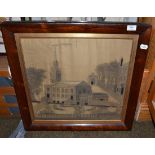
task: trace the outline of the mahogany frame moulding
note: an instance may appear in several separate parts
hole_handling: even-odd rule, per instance
[[[127,130],[131,129],[134,118],[140,87],[143,73],[148,50],[142,49],[140,47],[141,44],[145,44],[148,45],[151,32],[151,26],[147,24],[137,23],[51,23],[29,22],[5,22],[1,24],[2,32],[6,49],[8,59],[12,74],[15,89],[19,106],[22,119],[26,130]],[[127,101],[126,112],[123,120],[119,121],[109,121],[104,122],[96,120],[82,120],[77,122],[73,120],[69,122],[64,120],[60,121],[54,120],[53,124],[49,121],[43,121],[45,120],[39,121],[34,120],[31,116],[31,110],[28,103],[28,98],[26,94],[26,89],[24,85],[24,81],[25,77],[23,77],[17,48],[15,38],[16,33],[86,33],[107,34],[128,34],[139,35],[137,48],[134,65],[131,81],[130,89],[129,94]],[[127,25],[136,25],[137,27],[135,31],[127,31]]]

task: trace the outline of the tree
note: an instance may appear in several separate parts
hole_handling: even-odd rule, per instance
[[[38,69],[30,67],[30,68],[27,69],[27,74],[28,80],[30,87],[30,88],[32,95],[32,99],[33,101],[37,101],[38,100],[37,97],[38,95],[41,91],[41,85],[43,81],[43,80],[45,77],[45,70],[41,69]]]
[[[102,64],[99,64],[96,68],[96,72],[98,76],[98,80],[100,81],[104,81],[104,79],[106,75],[105,75],[107,68],[108,64],[106,63]]]
[[[111,88],[109,89],[116,89],[116,86],[118,78],[120,68],[119,63],[119,61],[118,63],[115,59],[115,61],[113,61],[109,63],[99,64],[96,68],[96,72],[98,76],[98,80],[99,86],[104,87],[102,86],[109,87]]]

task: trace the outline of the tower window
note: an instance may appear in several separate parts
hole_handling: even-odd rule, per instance
[[[91,81],[91,85],[94,85],[94,83],[95,82]]]
[[[50,98],[50,94],[47,93],[47,98]]]

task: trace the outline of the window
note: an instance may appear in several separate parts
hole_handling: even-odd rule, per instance
[[[124,89],[122,86],[121,91],[121,95],[123,95]]]
[[[50,94],[48,92],[47,94],[47,98],[50,98]]]
[[[70,99],[73,100],[73,96],[71,96]]]

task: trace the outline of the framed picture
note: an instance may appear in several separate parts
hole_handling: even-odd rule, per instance
[[[2,32],[13,79],[22,119],[26,130],[127,130],[131,129],[134,118],[140,86],[146,59],[149,40],[151,29],[151,25],[136,23],[75,23],[65,23],[11,22],[6,22],[2,24]]]

